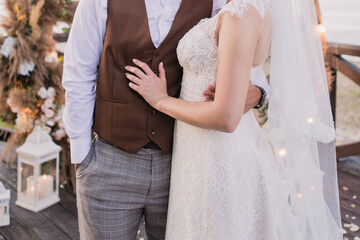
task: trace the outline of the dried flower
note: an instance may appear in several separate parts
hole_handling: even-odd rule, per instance
[[[52,98],[47,98],[44,103],[44,104],[47,108],[51,108],[53,105],[53,103],[54,99]]]
[[[55,124],[55,122],[51,120],[49,120],[49,122],[48,120],[46,124],[51,127],[53,127]]]
[[[16,38],[12,37],[7,37],[4,41],[2,46],[1,47],[0,52],[3,56],[8,57],[12,54],[14,47]]]
[[[45,113],[48,108],[45,104],[42,104],[41,107],[42,112]]]
[[[30,76],[30,73],[34,70],[35,66],[34,62],[25,60],[25,61],[20,64],[19,69],[19,74],[25,76]]]
[[[46,121],[47,123],[47,119],[45,115],[41,115],[41,119],[40,117],[41,122],[45,123]]]
[[[56,94],[56,92],[54,88],[53,87],[49,87],[47,91],[47,96],[50,98],[55,98]]]
[[[37,93],[39,97],[40,96],[42,99],[46,99],[48,95],[48,92],[45,87],[41,87]]]
[[[52,118],[54,115],[55,114],[53,110],[49,109],[46,109],[45,112],[45,116],[49,118]]]
[[[55,116],[53,119],[53,121],[57,123],[58,122],[61,120],[59,116]]]
[[[17,129],[22,132],[26,132],[30,131],[30,130],[33,126],[33,122],[30,118],[29,120],[27,116],[24,112],[19,111],[17,115],[17,119],[15,121]]]
[[[59,62],[58,57],[58,55],[56,51],[53,51],[49,53],[45,56],[44,61],[47,63],[57,63]]]
[[[43,126],[42,129],[44,131],[49,134],[50,134],[51,130],[51,128],[47,126]]]
[[[58,123],[59,128],[64,128],[64,124],[62,120],[61,119]]]
[[[55,132],[54,136],[55,134],[55,139],[59,141],[64,137],[65,137],[66,133],[64,129],[59,129]]]
[[[359,231],[359,229],[360,229],[358,225],[352,224],[351,228],[350,226],[350,231],[355,232]]]

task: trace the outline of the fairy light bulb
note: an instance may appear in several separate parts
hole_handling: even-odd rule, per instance
[[[320,24],[318,26],[318,31],[321,33],[325,33],[326,31],[326,29],[324,25]]]
[[[314,123],[314,118],[308,118],[307,121],[308,124],[310,124]]]
[[[285,148],[283,148],[279,150],[279,155],[282,157],[286,156],[287,152]]]
[[[315,190],[315,186],[313,185],[311,185],[310,188],[311,190]]]
[[[302,194],[300,193],[299,192],[297,196],[299,197],[297,198],[302,198]]]

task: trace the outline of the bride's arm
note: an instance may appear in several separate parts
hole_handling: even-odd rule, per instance
[[[159,67],[160,78],[156,76],[146,64],[135,59],[134,63],[144,70],[145,73],[136,68],[127,66],[126,69],[136,75],[126,74],[131,81],[129,86],[140,94],[156,109],[174,118],[198,127],[233,133],[240,121],[243,113],[249,85],[250,74],[259,33],[257,27],[250,21],[238,18],[225,14],[222,20],[219,35],[218,71],[215,98],[213,102],[191,102],[167,96],[165,70],[161,63]]]

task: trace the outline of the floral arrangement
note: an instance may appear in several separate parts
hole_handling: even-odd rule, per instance
[[[67,166],[69,159],[69,141],[64,129],[62,118],[64,99],[64,90],[61,85],[62,69],[62,56],[58,56],[55,46],[56,42],[53,37],[53,26],[60,21],[71,23],[76,5],[70,0],[5,0],[8,16],[4,17],[1,25],[6,32],[6,36],[0,38],[0,118],[4,122],[14,126],[15,130],[7,141],[5,148],[0,155],[0,160],[7,154],[6,163],[11,167],[17,155],[11,151],[15,145],[21,145],[36,126],[39,126],[51,136],[56,143],[62,146],[63,150],[61,154],[62,161],[63,181],[67,181],[69,177]]]

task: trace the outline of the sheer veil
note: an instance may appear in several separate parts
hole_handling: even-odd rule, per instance
[[[336,167],[335,144],[335,133],[328,92],[323,56],[319,34],[317,30],[317,21],[315,7],[313,0],[271,0],[273,35],[271,50],[271,66],[269,118],[270,139],[284,175],[284,182],[288,188],[290,194],[289,199],[292,211],[296,215],[299,222],[301,239],[312,240],[338,240],[342,239],[340,210]]]

